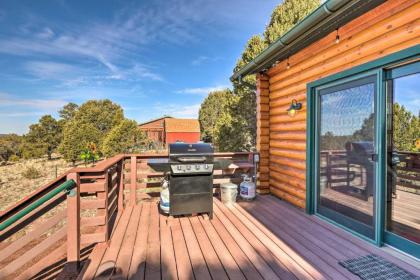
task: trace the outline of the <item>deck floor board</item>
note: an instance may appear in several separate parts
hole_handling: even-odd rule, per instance
[[[122,245],[121,249],[115,264],[116,270],[114,274],[115,278],[127,278],[128,276],[129,270],[134,249],[134,245],[137,234],[137,231],[142,209],[142,205],[140,205],[135,207],[132,213],[133,218],[131,220],[128,226]]]
[[[256,201],[239,203],[228,208],[215,198],[214,205],[214,218],[210,220],[204,216],[171,218],[159,213],[157,201],[147,201],[133,207],[127,207],[119,220],[109,243],[96,245],[83,272],[78,279],[239,279],[359,279],[339,265],[337,261],[352,257],[374,253],[380,255],[413,273],[420,275],[420,270],[411,263],[406,262],[389,253],[343,231],[314,216],[308,216],[302,211],[276,198],[268,196],[260,196]]]
[[[192,228],[194,232],[204,257],[206,263],[212,278],[215,279],[225,280],[229,279],[223,266],[205,231],[197,217],[190,217],[189,219],[191,223]]]
[[[128,275],[128,279],[144,279],[145,275],[146,256],[147,248],[147,242],[149,229],[150,217],[150,213],[151,209],[150,204],[144,204],[141,212],[140,221],[138,226],[136,239],[133,252],[132,258]]]

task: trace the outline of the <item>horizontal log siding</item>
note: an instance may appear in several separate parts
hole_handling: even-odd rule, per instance
[[[260,154],[260,161],[257,174],[257,191],[260,193],[269,193],[269,124],[269,89],[268,76],[262,74],[258,74],[257,77],[257,142],[257,149]]]
[[[305,208],[306,139],[306,88],[308,83],[407,48],[420,43],[420,21],[419,17],[420,3],[415,0],[390,0],[339,29],[340,41],[337,45],[335,41],[336,32],[332,33],[289,58],[290,68],[286,67],[288,61],[282,61],[267,72],[269,79],[267,84],[264,76],[259,75],[260,85],[258,90],[262,93],[267,92],[265,86],[269,85],[269,119],[264,118],[266,113],[262,108],[266,107],[266,103],[258,103],[259,109],[259,139],[261,158],[270,162],[266,171],[267,165],[261,164],[260,176],[269,176],[269,184],[271,193],[299,207]],[[287,110],[293,98],[303,103],[303,108],[293,119],[287,115]],[[269,132],[269,151],[268,156],[265,147],[267,147],[266,136]],[[269,129],[265,128],[268,122]]]

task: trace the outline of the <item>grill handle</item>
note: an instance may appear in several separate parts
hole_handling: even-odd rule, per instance
[[[177,159],[179,160],[177,161],[184,162],[204,162],[206,161],[206,157],[181,157]]]

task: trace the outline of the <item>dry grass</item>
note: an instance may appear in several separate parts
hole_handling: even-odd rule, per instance
[[[61,159],[56,159],[48,161],[47,159],[34,159],[30,160],[23,160],[4,166],[0,166],[0,212],[11,206],[40,187],[55,179],[56,177],[56,169],[58,176],[71,168],[71,164],[67,163]],[[41,176],[39,178],[29,179],[27,172],[32,169],[37,170]]]

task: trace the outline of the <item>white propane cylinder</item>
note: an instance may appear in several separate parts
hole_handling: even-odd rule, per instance
[[[165,179],[162,183],[160,197],[160,203],[159,203],[161,211],[167,214],[168,213],[169,213],[170,204],[169,199],[169,181]]]
[[[255,199],[256,193],[256,188],[255,184],[252,180],[252,178],[247,175],[243,175],[243,181],[240,185],[240,195],[242,199],[247,200],[251,200]]]

